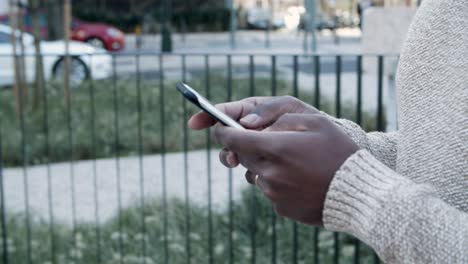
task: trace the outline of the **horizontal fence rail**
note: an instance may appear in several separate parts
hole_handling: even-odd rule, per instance
[[[277,96],[292,95],[336,117],[351,119],[368,131],[385,131],[387,122],[394,114],[386,112],[386,106],[393,103],[385,95],[394,91],[391,84],[397,59],[394,55],[350,54],[336,55],[322,54],[188,54],[126,53],[71,56],[71,83],[68,100],[64,90],[62,65],[63,57],[59,54],[42,55],[45,80],[35,78],[33,55],[23,57],[26,73],[18,76],[19,83],[14,86],[14,71],[1,66],[6,74],[0,90],[0,163],[1,263],[254,263],[378,263],[379,259],[371,249],[353,237],[303,225],[277,216],[268,202],[254,186],[248,186],[242,181],[242,169],[223,169],[213,158],[220,146],[211,141],[210,131],[190,132],[186,125],[189,117],[198,110],[179,95],[174,86],[177,81],[187,82],[210,100],[217,103],[253,96]],[[9,65],[14,58],[0,55],[0,65]]]

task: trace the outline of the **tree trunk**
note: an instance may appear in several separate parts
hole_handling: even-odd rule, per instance
[[[64,75],[64,93],[66,105],[70,105],[70,66],[71,62],[69,54],[70,31],[71,23],[71,1],[69,0],[64,0],[63,8],[64,14],[63,12],[64,21],[63,26],[63,30],[65,34],[65,46]]]
[[[50,0],[48,1],[47,10],[47,15],[48,35],[48,39],[51,40],[56,40],[63,39],[64,37],[63,22],[63,9],[62,0]]]
[[[20,85],[23,97],[23,107],[26,107],[29,103],[29,93],[26,72],[25,59],[25,54],[24,35],[23,33],[25,29],[24,26],[24,21],[23,10],[19,9],[19,12],[17,12],[17,16],[18,28],[20,34],[19,41],[20,54],[19,59],[19,75]]]
[[[30,15],[32,20],[34,41],[35,55],[35,74],[34,87],[33,100],[32,104],[34,110],[39,106],[39,100],[40,96],[43,91],[44,87],[44,75],[42,55],[40,42],[41,40],[40,24],[39,17],[39,0],[29,0],[28,2],[30,7],[32,11]]]
[[[11,42],[13,54],[14,78],[14,90],[13,88],[15,99],[15,108],[18,119],[20,118],[20,114],[21,108],[22,103],[20,82],[19,71],[19,63],[17,53],[17,37],[15,33],[17,26],[16,20],[17,22],[16,9],[17,9],[14,5],[12,0],[9,0],[9,15],[10,25],[13,33],[11,35]]]
[[[130,11],[131,13],[135,13],[136,5],[135,0],[130,0]]]
[[[321,12],[320,11],[329,16],[330,16],[332,11],[330,5],[328,1],[324,0],[320,0],[320,5],[319,3],[320,8],[321,9],[317,11]]]

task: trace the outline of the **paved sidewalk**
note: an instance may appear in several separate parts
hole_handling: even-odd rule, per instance
[[[73,167],[76,214],[76,220],[92,222],[95,218],[94,182],[93,161],[83,161],[74,163],[72,167],[67,163],[51,164],[52,196],[53,215],[56,221],[71,224],[72,220],[72,187],[70,175]],[[101,159],[96,162],[99,216],[102,223],[118,213],[118,204],[116,163],[115,159]],[[207,160],[207,150],[189,152],[188,159],[189,194],[190,202],[206,206],[208,197]],[[42,217],[47,220],[49,213],[48,187],[47,182],[47,166],[34,166],[26,169],[28,184],[30,209],[33,213]],[[139,205],[141,191],[140,186],[140,170],[138,157],[126,157],[120,159],[121,199],[123,208],[133,204]],[[4,181],[6,208],[11,212],[22,212],[25,208],[24,178],[22,169],[4,169]],[[213,209],[218,210],[225,209],[229,201],[228,192],[229,183],[228,170],[218,162],[218,151],[214,150],[211,152],[212,192]],[[166,177],[168,198],[174,198],[185,199],[184,184],[184,158],[183,153],[172,153],[166,155]],[[143,168],[144,190],[146,199],[162,197],[162,182],[163,176],[161,164],[161,155],[143,156]],[[249,185],[244,180],[244,169],[238,168],[233,170],[233,187],[234,199],[239,199],[241,190]]]
[[[270,53],[274,54],[289,53],[304,53],[304,32],[274,31],[270,33],[270,47],[266,47],[266,42],[267,36],[265,31],[240,30],[236,34],[236,47],[231,50],[230,43],[230,36],[229,32],[198,33],[190,33],[185,35],[178,33],[174,33],[172,38],[173,42],[173,51],[183,53],[255,53]],[[360,36],[362,35],[358,29],[341,29],[337,32],[339,39],[339,44],[336,46],[334,37],[330,31],[324,31],[317,34],[317,40],[318,48],[317,52],[330,54],[361,53]],[[156,35],[144,35],[142,38],[142,44],[141,51],[160,52],[161,39],[159,34]],[[129,34],[126,37],[126,43],[127,47],[125,51],[136,51],[136,42],[135,35]]]

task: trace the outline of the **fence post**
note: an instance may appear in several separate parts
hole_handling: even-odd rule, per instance
[[[234,5],[234,1],[232,0],[228,0],[228,3],[230,11],[230,45],[231,49],[235,49],[236,47],[236,36],[237,22],[236,11]]]
[[[207,181],[208,187],[207,185],[208,193],[207,191],[208,217],[208,264],[214,264],[213,249],[213,228],[212,205],[212,194],[211,183],[212,179],[211,168],[211,135],[209,128],[206,132],[206,140],[207,144],[206,148],[207,162]],[[209,101],[211,98],[210,75],[210,60],[209,55],[205,55],[205,85],[206,97]]]
[[[2,245],[3,255],[2,257],[3,263],[7,264],[9,263],[8,254],[7,231],[6,224],[5,202],[4,187],[3,169],[2,150],[2,137],[1,128],[0,131],[0,186],[1,202],[0,206],[1,214],[2,238]]]
[[[165,0],[164,3],[164,20],[162,30],[162,36],[161,34],[162,42],[161,51],[164,52],[172,52],[173,46],[172,48],[171,28],[170,30],[171,21],[170,2],[169,0]]]
[[[70,46],[70,40],[71,34],[70,36],[71,18],[71,4],[70,0],[65,0],[63,9],[64,15],[64,21],[65,47],[64,73],[64,91],[65,101],[68,106],[70,103],[70,56],[69,52]]]

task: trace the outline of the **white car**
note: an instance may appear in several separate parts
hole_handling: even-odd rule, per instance
[[[278,14],[272,14],[270,9],[258,8],[252,8],[247,11],[247,24],[250,29],[256,29],[265,30],[269,27],[274,30],[279,29],[285,26],[284,18]]]
[[[103,50],[81,42],[70,41],[69,49],[69,53],[71,57],[70,76],[70,80],[72,84],[78,84],[91,77],[94,79],[103,79],[112,76],[112,57]],[[41,51],[43,55],[44,75],[46,80],[56,77],[60,79],[63,75],[64,69],[65,41],[41,41]],[[0,87],[14,84],[14,63],[13,48],[11,44],[11,39],[12,29],[8,26],[4,25],[0,25]],[[28,82],[33,82],[35,74],[35,49],[33,44],[34,38],[29,34],[23,32],[23,41],[25,49],[25,69]],[[18,44],[17,50],[17,54],[20,55],[20,45]],[[16,34],[19,42],[19,33],[17,30]]]

